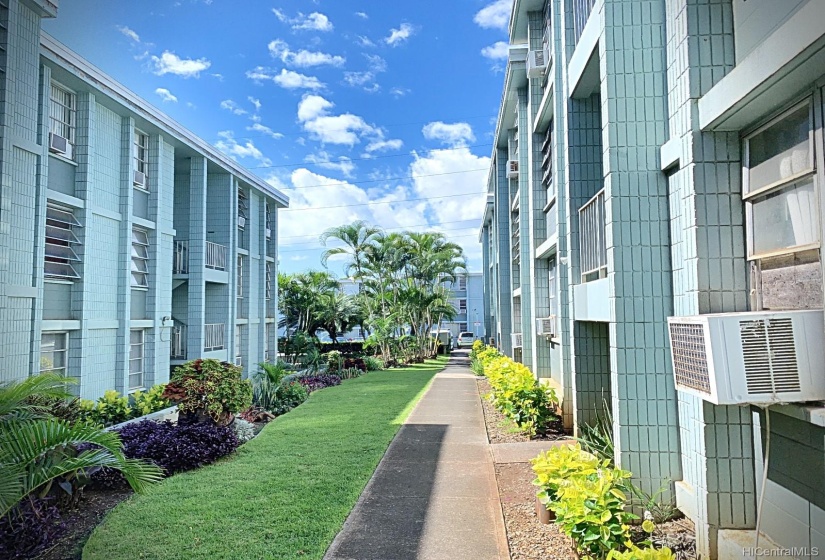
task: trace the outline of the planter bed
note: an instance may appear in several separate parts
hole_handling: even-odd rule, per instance
[[[531,439],[528,435],[518,428],[516,424],[496,409],[485,396],[491,392],[491,388],[486,378],[479,378],[477,381],[483,409],[487,431],[488,439],[491,444],[506,443],[514,443],[532,441],[552,441],[569,439],[570,435],[564,432],[560,421],[551,426],[547,433]]]

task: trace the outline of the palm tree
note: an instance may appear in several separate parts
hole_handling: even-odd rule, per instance
[[[327,229],[320,237],[320,241],[325,245],[328,239],[336,239],[344,243],[344,247],[336,247],[326,250],[321,257],[321,262],[324,267],[330,258],[337,255],[349,255],[349,259],[345,266],[345,274],[353,276],[356,280],[360,279],[365,259],[374,246],[375,241],[381,232],[380,228],[368,225],[365,221],[359,220],[347,225],[343,225]]]
[[[0,517],[4,516],[24,498],[34,492],[45,497],[55,480],[72,481],[79,473],[106,467],[120,471],[136,492],[142,492],[149,484],[162,479],[162,470],[155,466],[139,460],[124,458],[120,438],[115,432],[107,432],[96,426],[78,423],[72,424],[53,417],[41,406],[29,403],[32,397],[70,398],[65,388],[67,379],[55,374],[43,374],[21,381],[0,384]]]

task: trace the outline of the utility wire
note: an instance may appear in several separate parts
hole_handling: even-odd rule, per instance
[[[284,253],[307,252],[311,251],[311,248],[304,248],[306,249],[279,250],[278,252],[279,254]],[[450,239],[456,239],[470,237],[477,237],[477,234],[464,234],[462,235],[446,236]],[[323,249],[323,246],[319,245],[318,249]]]
[[[471,192],[467,193],[463,193],[430,197],[412,198],[401,200],[393,200],[341,205],[328,206],[322,207],[288,208],[279,210],[279,212],[292,212],[312,210],[318,210],[367,206],[382,204],[400,204],[410,202],[449,198],[467,196],[478,196],[484,194],[481,192]]]
[[[466,226],[468,227],[454,228],[441,228],[437,230],[433,229],[432,232],[443,233],[447,232],[456,231],[462,231],[471,229],[476,230],[478,229],[478,226]],[[283,246],[293,247],[303,245],[313,245],[320,244],[325,247],[317,237],[315,240],[309,241],[301,241],[287,244],[283,244]],[[329,248],[343,247],[340,245],[335,246],[329,246]],[[281,241],[279,238],[279,246],[281,246]],[[476,221],[480,221],[478,218]]]
[[[358,158],[350,158],[334,160],[327,160],[286,164],[249,167],[246,169],[266,169],[292,167],[297,167],[309,165],[338,164],[359,161],[368,161],[378,159],[410,156],[410,152],[397,154],[390,154]],[[420,151],[429,154],[435,151],[451,151],[474,148],[492,146],[491,143],[466,146],[461,146],[450,148],[434,148]]]
[[[440,227],[441,225],[448,224],[459,223],[469,221],[477,221],[481,218],[471,218],[469,219],[440,222],[431,224],[427,223],[396,226],[389,228],[380,228],[385,231],[388,231],[401,229],[401,230],[414,227],[421,227],[425,226],[430,227]],[[312,237],[319,238],[323,232],[316,234],[309,234],[294,236],[279,236],[278,239],[279,242],[284,239],[290,239]]]
[[[488,168],[480,168],[474,169],[448,172],[440,173],[410,176],[385,177],[380,179],[356,181],[347,181],[343,180],[333,183],[286,188],[287,194],[294,190],[302,190],[312,188],[328,187],[333,186],[355,185],[405,179],[415,179],[425,177],[441,176],[484,171],[488,170]]]

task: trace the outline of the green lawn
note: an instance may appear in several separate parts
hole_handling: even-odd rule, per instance
[[[95,531],[84,548],[84,560],[164,559],[247,559],[284,558],[321,559],[349,513],[400,426],[426,388],[433,375],[445,367],[446,358],[412,367],[372,373],[314,393],[307,402],[268,425],[259,436],[242,447],[234,456],[216,464],[170,478],[119,505]]]

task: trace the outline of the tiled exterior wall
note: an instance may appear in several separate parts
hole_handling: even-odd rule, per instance
[[[41,332],[68,332],[67,374],[80,380],[74,388],[83,398],[98,398],[106,389],[129,390],[130,330],[141,329],[144,335],[143,386],[148,386],[169,380],[171,316],[188,321],[188,347],[192,358],[202,355],[205,312],[204,245],[207,235],[207,199],[211,200],[210,227],[217,217],[223,218],[224,243],[228,246],[226,282],[218,285],[220,321],[227,325],[227,345],[231,344],[235,313],[234,272],[235,241],[235,180],[228,170],[218,174],[224,184],[207,189],[207,167],[221,167],[200,155],[174,161],[182,140],[168,136],[162,126],[148,125],[149,146],[146,190],[133,189],[135,122],[127,106],[107,100],[70,67],[64,69],[47,56],[41,56],[40,17],[19,0],[11,0],[8,11],[0,10],[9,25],[6,72],[0,74],[0,205],[0,360],[4,365],[0,381],[23,378],[40,370]],[[265,256],[266,248],[262,210],[265,197],[258,187],[249,187],[253,215],[246,229],[252,231],[250,260],[255,264],[246,274],[253,330],[245,345],[249,364],[263,361]],[[80,260],[74,266],[79,278],[72,281],[44,280],[45,217],[47,200],[70,209],[82,227],[73,230],[81,243],[74,247]],[[61,84],[76,93],[76,122],[72,161],[49,153],[49,98],[52,75],[60,76]],[[131,244],[134,225],[148,232],[148,289],[136,289],[131,286]],[[190,242],[189,262],[191,274],[173,295],[172,261],[174,237]],[[277,230],[277,203],[271,199],[272,229]],[[270,251],[274,277],[277,273],[275,244]],[[277,345],[273,335],[269,349],[274,354]]]

